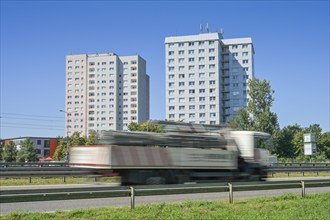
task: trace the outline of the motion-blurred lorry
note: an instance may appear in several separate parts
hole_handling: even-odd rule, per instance
[[[72,147],[70,154],[70,166],[77,167],[91,168],[95,174],[117,175],[121,176],[121,182],[123,185],[132,184],[163,184],[193,182],[227,181],[236,180],[260,180],[266,177],[267,158],[269,154],[268,150],[258,148],[261,144],[264,148],[270,135],[262,132],[244,131],[233,131],[212,126],[199,125],[167,122],[164,129],[167,133],[135,132],[113,131],[102,131],[98,133],[97,145],[93,146],[82,146]],[[172,124],[176,125],[174,130]]]

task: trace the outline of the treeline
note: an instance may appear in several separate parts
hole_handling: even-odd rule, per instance
[[[265,80],[261,81],[256,78],[249,80],[248,89],[249,100],[247,108],[242,108],[238,110],[238,116],[229,121],[227,124],[230,128],[241,130],[249,130],[266,132],[272,135],[273,144],[270,150],[272,154],[278,156],[281,161],[309,161],[310,157],[304,155],[304,146],[303,135],[307,133],[312,133],[316,134],[317,143],[317,154],[312,156],[314,161],[326,161],[330,160],[330,131],[323,132],[319,124],[313,124],[308,127],[302,127],[298,124],[286,126],[281,129],[278,122],[277,114],[271,111],[271,107],[274,101],[273,95],[275,90],[272,90],[269,82]]]
[[[5,143],[1,141],[0,142],[0,161],[11,162],[33,162],[38,160],[37,155],[36,149],[34,149],[33,143],[30,139],[26,139],[22,141],[21,141],[19,145],[19,147],[15,145],[15,143],[11,141],[12,142]]]

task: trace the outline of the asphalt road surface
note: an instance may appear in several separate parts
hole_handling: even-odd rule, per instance
[[[0,203],[0,214],[4,214],[13,211],[18,210],[31,211],[46,212],[50,212],[58,210],[70,210],[86,208],[99,207],[110,207],[108,206],[117,207],[130,206],[130,197],[117,197],[115,198],[103,198],[91,199],[69,200],[46,201],[34,202],[5,203]],[[215,193],[209,193],[187,194],[162,195],[152,196],[141,196],[135,198],[135,204],[138,205],[154,203],[177,203],[190,200],[228,200],[228,192],[219,192]],[[280,195],[286,193],[292,193],[301,194],[301,188],[297,188],[295,189],[265,190],[253,191],[246,191],[234,192],[234,200],[240,198],[247,198],[265,196],[273,196]],[[330,187],[317,187],[315,188],[306,188],[306,194],[316,193],[321,192],[330,192]]]

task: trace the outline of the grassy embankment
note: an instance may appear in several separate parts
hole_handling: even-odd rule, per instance
[[[81,220],[98,219],[149,220],[172,219],[185,219],[189,220],[194,219],[223,219],[236,219],[241,220],[250,219],[259,220],[263,219],[286,220],[292,219],[299,220],[309,219],[330,220],[330,193],[321,193],[308,195],[304,199],[299,195],[287,194],[275,197],[265,197],[250,199],[236,199],[233,204],[229,204],[228,201],[191,201],[175,204],[155,204],[138,206],[132,211],[129,207],[117,208],[100,208],[82,209],[71,211],[58,211],[50,213],[24,212],[17,211],[1,216],[2,220],[35,219],[77,219]]]
[[[64,182],[63,178],[57,177],[49,177],[45,178],[37,177],[36,178],[32,178],[31,183],[29,183],[29,178],[1,178],[0,181],[0,186],[8,186],[29,185],[45,185],[50,184],[48,185],[57,184],[64,184]],[[78,184],[83,183],[94,182],[95,180],[94,178],[68,177],[67,176],[65,184]],[[98,177],[95,181],[99,182],[118,183],[119,181],[119,177]],[[304,177],[330,176],[330,172],[319,172],[318,175],[314,172],[305,172]],[[301,172],[290,172],[289,178],[290,177],[303,177],[303,176]],[[275,173],[273,177],[275,178],[288,177],[287,173]],[[268,177],[272,178],[271,174],[269,174]]]

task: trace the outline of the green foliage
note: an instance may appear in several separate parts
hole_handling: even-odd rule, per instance
[[[261,81],[256,78],[249,80],[248,93],[250,97],[248,104],[247,109],[242,108],[238,110],[238,116],[234,118],[228,122],[228,126],[242,130],[260,131],[268,133],[273,135],[279,128],[278,119],[276,114],[270,111],[272,105],[274,100],[273,96],[274,92],[271,88],[270,83],[265,80]]]
[[[275,133],[273,137],[275,141],[275,152],[274,152],[278,157],[283,158],[292,158],[296,157],[295,145],[294,144],[293,139],[296,133],[303,130],[298,124],[294,124],[296,125],[291,125],[287,126],[276,132]]]
[[[53,159],[57,161],[60,161],[65,159],[66,151],[66,146],[67,148],[66,142],[66,138],[58,138],[58,145],[55,152],[53,156]]]
[[[85,145],[91,146],[89,145],[95,145],[97,138],[97,133],[93,130],[92,129],[89,133],[89,135],[86,139],[86,141]]]
[[[5,144],[3,152],[3,160],[6,162],[14,162],[16,161],[17,151],[16,147],[14,143],[14,142],[11,141],[11,142]]]
[[[21,147],[17,154],[17,161],[22,162],[32,162],[37,161],[37,154],[35,148],[34,150],[33,142],[29,139],[24,139],[24,140],[20,142]]]
[[[329,206],[330,193],[323,193],[307,195],[304,199],[298,194],[286,194],[274,197],[263,197],[251,199],[238,199],[234,200],[234,204],[231,204],[227,201],[188,201],[176,204],[167,203],[143,205],[137,206],[133,211],[128,207],[117,208],[113,207],[82,209],[68,211],[42,212],[31,212],[17,211],[0,216],[2,220],[21,219],[109,219],[123,220],[130,219],[150,219],[154,220],[177,219],[183,220],[200,219],[248,219],[261,220],[272,219],[276,220],[291,219],[308,219],[329,220]]]
[[[3,157],[4,145],[5,145],[3,141],[1,139],[0,142],[0,161],[4,160],[3,159]]]
[[[156,124],[151,121],[147,121],[139,124],[135,122],[131,122],[128,126],[128,130],[131,131],[136,131],[153,132],[160,133],[164,132],[162,126]]]
[[[66,159],[66,155],[67,149],[69,153],[72,146],[80,146],[89,145],[93,145],[96,143],[97,135],[95,131],[90,131],[89,136],[87,137],[83,136],[78,132],[73,133],[71,137],[69,137],[68,150],[67,147],[66,138],[58,138],[58,145],[54,154],[53,159],[58,161],[62,161]]]

